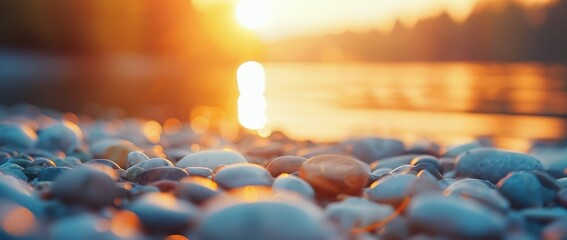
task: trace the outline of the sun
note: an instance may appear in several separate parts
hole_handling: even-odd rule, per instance
[[[246,28],[254,30],[264,27],[269,24],[272,14],[272,10],[270,5],[267,0],[241,0],[236,4],[235,11],[236,18],[239,24]]]

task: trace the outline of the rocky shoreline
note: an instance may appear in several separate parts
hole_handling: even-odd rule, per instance
[[[147,119],[93,119],[30,106],[15,108],[0,108],[0,239],[204,239],[362,239],[567,239],[567,154],[561,147],[542,147],[535,144],[531,153],[522,153],[493,148],[485,143],[476,141],[450,146],[442,146],[430,141],[407,143],[394,139],[375,137],[348,139],[332,143],[317,143],[290,139],[279,131],[263,138],[243,131],[229,138],[217,129],[196,133],[189,125],[180,123],[173,131],[166,131],[166,126]]]

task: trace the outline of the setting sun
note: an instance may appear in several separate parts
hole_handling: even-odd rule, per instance
[[[239,0],[235,8],[235,13],[237,21],[244,27],[250,29],[258,29],[265,26],[269,23],[272,14],[270,5],[267,1],[259,0]]]

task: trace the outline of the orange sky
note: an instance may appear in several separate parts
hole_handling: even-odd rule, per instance
[[[220,3],[241,3],[246,2],[261,5],[268,5],[271,10],[268,22],[256,24],[262,26],[252,29],[265,39],[275,39],[285,37],[304,35],[314,35],[348,30],[355,31],[362,31],[374,28],[384,31],[391,29],[397,19],[409,27],[420,19],[436,15],[446,10],[452,18],[458,21],[464,20],[478,2],[484,1],[488,2],[505,1],[511,0],[192,0],[194,5],[198,9],[206,10],[208,6]],[[254,9],[244,10],[244,15],[259,21],[265,21],[265,6]],[[512,0],[530,6],[547,4],[556,0]]]

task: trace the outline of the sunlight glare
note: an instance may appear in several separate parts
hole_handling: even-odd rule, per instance
[[[235,8],[235,13],[237,21],[244,27],[250,29],[258,29],[266,26],[270,21],[272,13],[271,8],[267,0],[239,0]]]
[[[238,101],[238,117],[240,124],[246,128],[255,130],[263,128],[267,122],[267,118],[266,114],[267,104],[264,94],[265,88],[265,72],[264,67],[259,62],[249,61],[240,65],[237,71],[237,83],[240,94]]]

